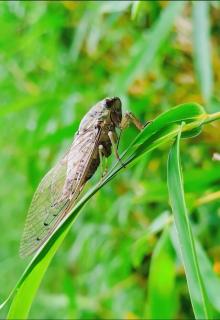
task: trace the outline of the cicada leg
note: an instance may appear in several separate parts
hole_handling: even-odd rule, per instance
[[[123,130],[129,126],[131,122],[133,124],[134,124],[137,129],[141,131],[141,130],[145,129],[144,128],[148,123],[145,125],[143,125],[137,117],[131,112],[126,112],[123,117],[121,121],[120,128],[122,130]]]
[[[108,134],[113,150],[115,156],[117,160],[121,163],[123,167],[125,167],[124,163],[121,160],[120,156],[118,152],[118,139],[116,133],[112,131],[109,131]]]
[[[107,173],[107,157],[106,159],[103,145],[99,145],[98,149],[99,153],[99,156],[101,168],[101,181]]]
[[[123,117],[122,119],[119,127],[121,131],[118,139],[116,133],[117,132],[112,132],[111,130],[108,134],[110,140],[113,148],[113,151],[116,157],[121,164],[122,164],[124,168],[125,166],[120,157],[118,153],[119,138],[121,137],[121,135],[122,131],[128,127],[131,123],[139,130],[142,131],[150,122],[150,121],[143,125],[140,121],[134,114],[130,112],[126,112]]]

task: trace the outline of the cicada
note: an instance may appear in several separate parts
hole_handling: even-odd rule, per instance
[[[117,97],[106,98],[94,105],[81,121],[79,128],[75,135],[71,146],[69,150],[61,159],[44,177],[40,183],[33,197],[28,213],[20,246],[20,255],[23,257],[30,255],[36,251],[47,241],[64,217],[68,214],[75,203],[87,181],[92,177],[99,165],[102,157],[109,157],[113,149],[117,158],[120,159],[117,150],[118,137],[116,132],[116,128],[123,129],[132,121],[140,130],[144,127],[132,113],[126,113],[122,118],[122,111],[121,100]]]

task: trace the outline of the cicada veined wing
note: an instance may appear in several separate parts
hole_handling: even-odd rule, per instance
[[[25,224],[23,235],[21,240],[20,251],[20,256],[25,257],[37,251],[50,237],[63,218],[63,217],[67,215],[78,197],[87,179],[88,169],[95,151],[96,153],[100,131],[97,127],[80,134],[76,134],[71,147],[67,154],[46,174],[40,183],[35,193],[30,206]]]

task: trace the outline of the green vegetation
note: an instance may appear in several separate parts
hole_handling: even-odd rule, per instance
[[[220,314],[220,288],[219,205],[220,163],[212,160],[213,152],[219,152],[219,133],[220,103],[218,93],[219,84],[218,67],[220,63],[218,54],[219,6],[217,2],[165,2],[161,1],[113,2],[4,2],[0,8],[1,23],[0,90],[2,104],[0,112],[1,148],[1,224],[2,228],[0,260],[1,302],[12,292],[12,297],[0,311],[0,318],[26,318],[29,312],[30,318],[76,318],[87,319],[96,318],[157,319],[218,318]],[[112,158],[109,165],[111,169],[102,183],[98,183],[100,176],[99,172],[89,181],[84,195],[68,217],[37,256],[29,264],[18,257],[19,242],[31,197],[41,178],[65,151],[68,147],[82,117],[96,101],[113,94],[122,98],[124,110],[132,110],[143,122],[154,119],[139,135],[133,127],[123,132],[120,149],[126,170]]]

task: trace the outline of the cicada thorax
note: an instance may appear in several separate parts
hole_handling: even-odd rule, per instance
[[[103,146],[103,154],[105,157],[109,157],[110,156],[112,151],[112,147],[111,142],[109,138],[108,133],[111,132],[115,133],[116,127],[115,129],[115,124],[112,122],[111,122],[104,125],[103,126],[100,137],[99,144]]]

